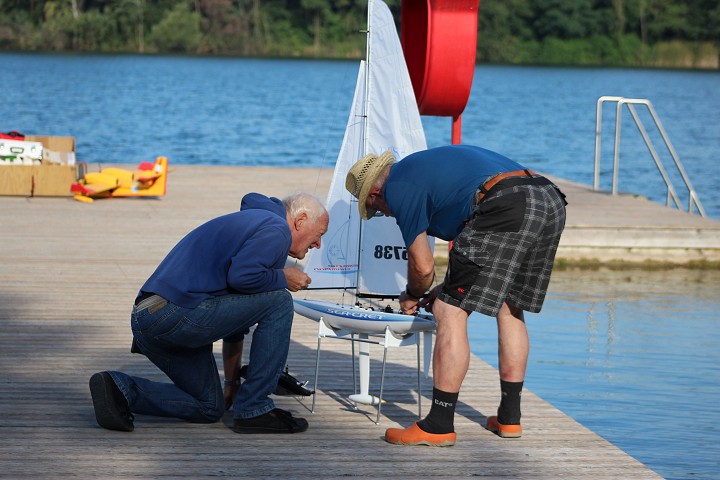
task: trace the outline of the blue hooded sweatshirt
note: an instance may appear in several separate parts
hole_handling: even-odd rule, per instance
[[[173,248],[142,287],[140,293],[154,293],[177,305],[187,308],[195,308],[205,299],[232,293],[253,294],[287,288],[287,282],[283,272],[292,242],[291,232],[286,219],[286,209],[279,199],[255,193],[249,193],[243,197],[240,210],[211,220],[192,231]]]

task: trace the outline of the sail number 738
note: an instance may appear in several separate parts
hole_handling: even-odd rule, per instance
[[[385,259],[390,260],[394,259],[399,260],[407,260],[408,258],[407,248],[403,246],[381,245],[376,245],[374,251],[374,257],[378,259]]]

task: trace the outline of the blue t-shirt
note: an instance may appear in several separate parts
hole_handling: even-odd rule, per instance
[[[411,154],[392,166],[383,190],[384,197],[402,233],[406,246],[410,246],[419,234],[425,231],[430,235],[449,241],[455,238],[461,231],[472,210],[473,195],[479,186],[490,177],[500,173],[525,169],[522,165],[500,154],[478,147],[462,145],[453,145],[429,149]]]

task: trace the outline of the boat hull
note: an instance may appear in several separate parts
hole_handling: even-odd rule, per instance
[[[358,333],[373,334],[384,334],[387,326],[394,333],[400,335],[416,332],[436,330],[434,318],[431,314],[408,315],[399,313],[379,311],[356,306],[344,305],[323,301],[294,299],[294,306],[295,312],[313,320],[318,321],[322,318],[326,324],[332,328],[348,330]]]

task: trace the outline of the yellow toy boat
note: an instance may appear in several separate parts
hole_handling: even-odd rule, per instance
[[[106,168],[98,172],[85,173],[84,178],[71,186],[71,192],[75,192],[75,199],[84,202],[91,202],[96,198],[123,197],[156,197],[165,196],[168,170],[168,158],[159,156],[154,163],[146,162],[141,163],[135,171],[131,171],[117,168]]]

